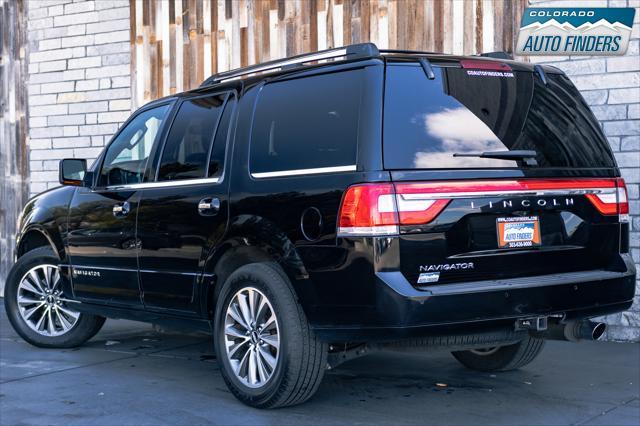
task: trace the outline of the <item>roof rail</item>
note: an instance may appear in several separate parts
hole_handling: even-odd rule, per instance
[[[223,72],[213,75],[205,80],[200,87],[207,86],[219,82],[261,72],[270,71],[302,66],[306,63],[313,61],[344,57],[347,59],[353,59],[379,56],[379,51],[376,45],[372,43],[362,43],[310,53],[298,55],[287,58],[270,61],[245,67]]]
[[[499,59],[503,59],[512,60],[514,59],[512,55],[506,52],[502,51],[498,51],[494,52],[491,52],[481,53],[475,56],[494,58]]]
[[[379,51],[381,55],[388,54],[394,54],[419,55],[432,54],[439,55],[443,54],[441,53],[436,52],[420,51],[408,50],[390,49],[383,49]]]

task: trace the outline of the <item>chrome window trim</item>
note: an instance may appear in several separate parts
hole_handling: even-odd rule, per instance
[[[251,177],[258,179],[276,177],[299,176],[328,173],[333,173],[355,171],[357,170],[357,166],[355,165],[341,166],[327,167],[303,169],[295,169],[279,171],[269,172],[251,173]]]
[[[171,181],[149,182],[134,184],[109,186],[103,189],[105,190],[118,190],[135,189],[133,190],[141,189],[164,188],[203,184],[212,184],[220,182],[220,178],[217,177],[213,178],[202,178],[181,180]]]
[[[518,195],[531,196],[562,196],[573,195],[596,194],[614,193],[617,188],[577,188],[575,189],[539,190],[513,190],[483,191],[428,193],[400,194],[404,199],[411,200],[421,200],[447,198],[447,199],[460,198],[499,197]]]

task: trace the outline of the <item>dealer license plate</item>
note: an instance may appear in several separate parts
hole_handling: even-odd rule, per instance
[[[497,219],[498,246],[501,248],[517,248],[541,246],[540,227],[538,216],[528,216],[526,217],[502,217]]]

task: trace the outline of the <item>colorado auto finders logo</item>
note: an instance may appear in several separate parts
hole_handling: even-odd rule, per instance
[[[635,11],[635,8],[527,8],[524,12],[517,44],[517,53],[523,55],[623,55],[627,50],[631,34]]]

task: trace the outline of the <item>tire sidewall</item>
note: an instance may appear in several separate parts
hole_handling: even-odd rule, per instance
[[[219,295],[216,306],[214,330],[214,342],[217,358],[221,365],[221,371],[225,381],[236,397],[251,405],[258,405],[269,400],[278,392],[288,366],[288,355],[292,338],[291,333],[296,324],[285,324],[282,318],[282,296],[274,286],[286,284],[283,279],[281,283],[274,283],[264,277],[257,271],[250,272],[245,268],[241,268],[241,270],[234,272],[225,283]],[[238,291],[247,287],[252,287],[263,293],[271,304],[278,322],[280,343],[277,366],[271,378],[265,386],[258,388],[251,388],[245,385],[237,379],[228,360],[225,343],[224,326],[226,311],[231,300]]]

